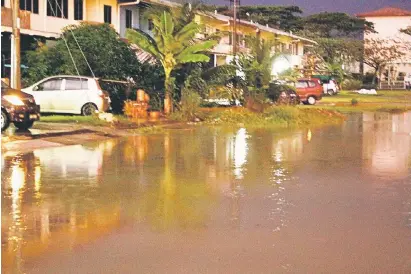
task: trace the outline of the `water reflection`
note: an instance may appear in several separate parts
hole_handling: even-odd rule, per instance
[[[212,228],[246,230],[255,225],[249,220],[257,217],[273,232],[282,232],[289,222],[288,212],[292,204],[287,190],[291,186],[301,184],[315,176],[331,177],[335,175],[335,169],[325,166],[322,160],[329,155],[345,159],[347,152],[353,160],[363,157],[367,159],[364,171],[379,176],[410,177],[410,116],[386,117],[364,115],[362,119],[338,129],[304,130],[283,134],[261,130],[250,131],[245,129],[200,128],[195,130],[172,132],[150,136],[139,136],[87,145],[78,145],[40,150],[25,154],[2,154],[2,264],[4,270],[24,271],[24,265],[40,255],[61,249],[72,249],[77,245],[107,234],[124,225],[141,225],[159,233],[172,230],[183,231],[206,231]],[[356,140],[362,137],[363,145],[356,142],[346,142],[347,136]],[[355,154],[362,145],[362,149],[363,156]],[[346,161],[351,169],[356,162]],[[400,160],[392,156],[397,152]],[[359,133],[358,126],[364,124]],[[341,160],[333,158],[334,163]]]
[[[363,157],[367,159],[365,170],[376,177],[388,179],[394,178],[401,179],[408,177],[411,164],[410,160],[411,140],[411,113],[407,113],[392,115],[385,113],[365,113],[363,116]]]

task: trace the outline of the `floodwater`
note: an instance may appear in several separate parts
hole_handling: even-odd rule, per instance
[[[2,154],[2,273],[411,273],[411,113],[395,115],[367,113],[352,116],[341,126],[301,130],[284,133],[261,130],[202,128],[174,131],[153,135],[110,140],[88,145],[78,145],[38,150],[29,154]]]

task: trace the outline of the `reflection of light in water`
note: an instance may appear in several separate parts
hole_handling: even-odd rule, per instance
[[[312,133],[310,129],[309,128],[307,135],[307,141],[310,142],[312,138]]]
[[[242,128],[238,130],[238,131],[235,138],[234,151],[234,164],[235,168],[234,170],[234,174],[237,179],[242,179],[243,177],[243,166],[246,162],[247,150],[248,150],[247,143],[246,129]]]
[[[10,180],[11,180],[12,195],[12,204],[11,209],[12,223],[9,228],[9,234],[8,238],[10,251],[11,250],[16,253],[15,268],[17,270],[16,273],[20,273],[22,260],[21,255],[22,233],[21,205],[20,198],[20,193],[24,186],[25,182],[25,172],[23,168],[18,166],[18,162],[16,166],[15,164],[12,168]]]
[[[41,167],[36,165],[34,173],[35,172],[34,178],[35,180],[35,191],[38,192],[39,192],[41,185]]]
[[[382,179],[398,179],[407,177],[408,173],[410,158],[411,147],[410,139],[407,133],[411,130],[411,116],[408,114],[402,115],[389,115],[389,116],[378,114],[363,114],[364,125],[363,130],[363,155],[369,160],[366,169],[369,173]]]
[[[288,172],[277,163],[274,167],[273,173],[273,177],[269,180],[272,182],[273,189],[273,193],[267,197],[274,202],[275,202],[274,207],[269,213],[269,219],[273,221],[273,232],[277,232],[281,230],[281,228],[285,227],[287,223],[286,216],[286,207],[290,205],[287,201],[283,193],[285,189],[284,182],[290,179]]]
[[[45,150],[38,150],[34,152],[36,157],[38,157],[44,169],[56,171],[60,173],[61,177],[65,178],[69,175],[72,175],[74,170],[77,173],[86,173],[91,178],[92,178],[98,175],[103,161],[103,157],[105,146],[99,146],[95,148],[90,148],[80,145],[52,148]]]
[[[12,168],[11,177],[12,197],[13,201],[16,200],[18,200],[19,196],[20,189],[24,186],[25,178],[25,174],[23,168],[22,168],[18,166],[13,166]]]
[[[274,158],[274,160],[277,162],[281,162],[282,160],[283,155],[282,148],[282,142],[280,141],[278,142],[277,143],[275,147]]]

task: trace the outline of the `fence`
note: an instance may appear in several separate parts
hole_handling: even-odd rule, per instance
[[[406,89],[405,81],[380,81],[379,86],[380,89]]]

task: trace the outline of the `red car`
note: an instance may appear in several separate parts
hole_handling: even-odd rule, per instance
[[[317,101],[322,99],[323,91],[323,87],[321,83],[321,80],[317,78],[300,78],[302,79],[298,79],[295,85],[296,89],[296,92],[299,96],[301,101],[305,104],[314,105]]]

